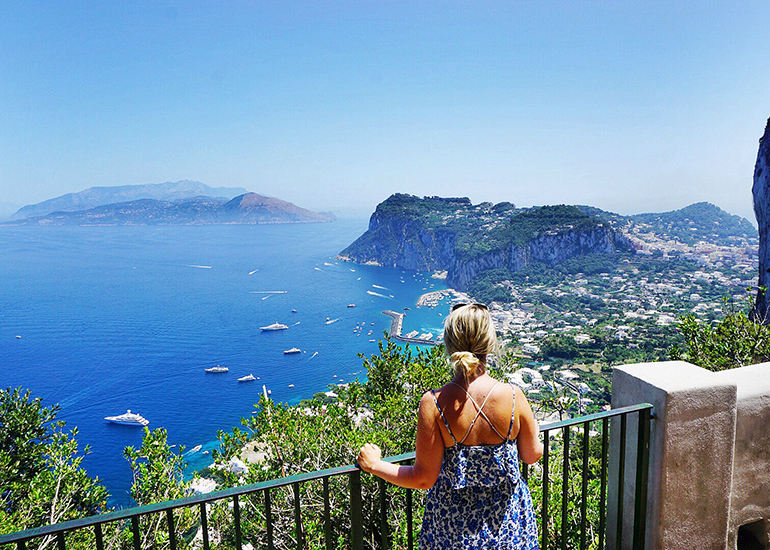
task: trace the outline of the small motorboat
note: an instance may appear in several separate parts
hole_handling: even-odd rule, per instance
[[[245,382],[257,380],[256,379],[253,374],[249,374],[249,375],[244,376],[237,379],[238,382]]]

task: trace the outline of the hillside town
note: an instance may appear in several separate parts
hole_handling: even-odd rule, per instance
[[[502,281],[497,284],[510,294],[510,302],[494,301],[489,304],[502,344],[499,364],[510,380],[526,391],[536,408],[561,411],[561,414],[592,412],[609,407],[612,366],[623,364],[667,359],[671,347],[681,342],[676,326],[680,317],[693,314],[702,323],[713,323],[731,311],[747,311],[754,296],[758,266],[756,239],[734,238],[734,245],[716,244],[704,240],[689,244],[652,230],[647,224],[636,224],[625,232],[636,252],[625,256],[608,270],[567,273],[561,279]],[[454,291],[425,294],[419,306],[435,308],[443,297],[455,301],[468,301],[471,297]]]

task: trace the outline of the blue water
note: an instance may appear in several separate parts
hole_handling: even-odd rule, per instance
[[[339,262],[333,257],[366,229],[366,220],[340,220],[330,224],[175,227],[74,227],[0,228],[0,388],[23,386],[47,404],[61,404],[60,418],[79,428],[78,441],[92,448],[84,463],[89,473],[102,479],[112,494],[112,505],[129,506],[130,470],[121,453],[125,446],[141,444],[141,429],[110,424],[102,418],[132,409],[150,420],[150,427],[166,427],[170,443],[186,446],[192,469],[204,466],[218,430],[228,430],[253,411],[264,383],[276,400],[294,403],[339,382],[365,375],[357,353],[375,353],[378,345],[369,340],[380,338],[391,320],[379,312],[409,307],[403,330],[440,333],[442,318],[437,310],[414,307],[420,294],[445,287],[427,274]],[[285,331],[263,332],[258,328],[277,321],[291,326]],[[203,369],[217,364],[229,367],[229,374],[206,374]],[[261,380],[237,384],[236,378],[251,373]],[[304,350],[301,354],[283,355],[292,346]],[[204,445],[200,452],[189,453],[195,445]],[[262,291],[287,291],[282,294],[266,294]],[[364,322],[363,331],[352,332]],[[327,318],[340,320],[326,325]]]

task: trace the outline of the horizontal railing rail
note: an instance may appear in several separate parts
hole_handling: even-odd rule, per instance
[[[102,525],[130,521],[133,549],[140,550],[139,518],[151,514],[165,513],[170,549],[176,550],[178,535],[175,531],[173,511],[182,508],[199,507],[204,550],[212,548],[208,539],[206,504],[232,499],[236,550],[243,550],[239,497],[263,493],[264,498],[268,548],[274,548],[270,490],[292,487],[294,494],[295,537],[298,548],[303,548],[300,484],[316,480],[323,481],[325,547],[330,550],[333,546],[329,504],[329,478],[347,475],[349,484],[350,547],[356,550],[363,549],[363,527],[361,471],[357,465],[346,465],[185,497],[179,499],[114,511],[98,515],[25,530],[0,536],[0,547],[14,543],[18,550],[26,550],[26,542],[43,537],[55,537],[58,550],[66,550],[65,534],[89,528],[94,529],[96,550],[104,550]],[[587,496],[589,441],[592,422],[601,422],[601,467],[599,548],[605,548],[606,515],[609,420],[614,417],[620,417],[619,493],[617,517],[623,518],[623,496],[627,417],[637,412],[639,425],[638,434],[633,543],[634,550],[643,550],[646,516],[646,490],[649,461],[649,437],[652,405],[646,403],[541,425],[541,431],[545,442],[541,478],[542,502],[540,522],[541,549],[553,548],[554,538],[549,528],[552,516],[549,504],[549,490],[552,483],[549,467],[552,433],[561,430],[562,458],[562,498],[560,508],[562,532],[556,539],[562,549],[575,547],[568,540],[568,490],[570,429],[583,427],[579,549],[588,548],[587,533]],[[380,536],[382,549],[389,547],[388,533],[386,483],[379,479]],[[407,548],[414,547],[412,490],[406,489]],[[391,463],[409,462],[415,458],[415,452],[384,458]],[[611,547],[618,549],[623,538],[622,522],[618,522],[616,538]],[[530,469],[524,463],[522,473],[527,480]]]

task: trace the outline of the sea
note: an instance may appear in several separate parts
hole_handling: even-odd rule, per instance
[[[334,385],[366,377],[359,354],[374,355],[391,319],[382,310],[406,311],[404,334],[413,330],[438,336],[448,307],[415,307],[421,294],[445,288],[444,281],[425,273],[348,263],[334,257],[367,229],[366,219],[343,219],[324,224],[92,227],[0,227],[0,388],[22,387],[47,405],[58,404],[68,430],[77,427],[80,447],[90,446],[83,464],[91,476],[98,476],[111,493],[110,506],[130,507],[131,472],[122,450],[141,445],[142,428],[108,423],[103,417],[132,411],[149,419],[149,428],[166,428],[169,443],[184,451],[189,473],[209,465],[218,430],[228,431],[253,412],[265,385],[274,400],[294,404]],[[289,329],[270,332],[259,328],[276,322],[288,325]],[[204,369],[218,365],[230,368],[225,374],[206,373]],[[237,378],[252,374],[258,379],[239,383]],[[282,352],[296,346],[302,353],[286,355]]]

